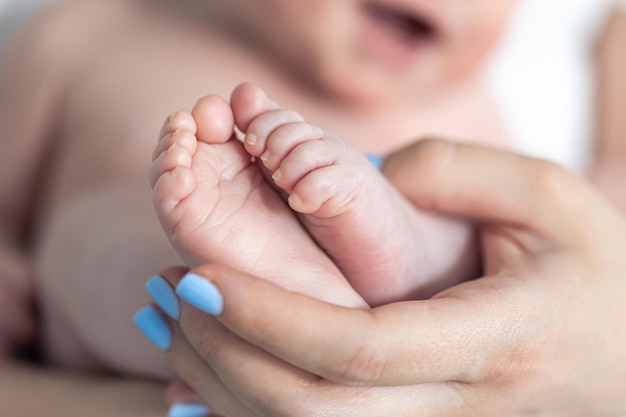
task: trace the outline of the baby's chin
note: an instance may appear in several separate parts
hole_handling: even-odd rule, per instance
[[[389,77],[376,74],[342,75],[336,74],[320,74],[317,80],[317,84],[326,95],[336,101],[355,108],[372,109],[386,109],[395,107],[404,103],[418,104],[437,94],[441,86],[435,85],[425,85],[414,79],[404,79],[400,77]]]
[[[398,101],[405,95],[406,91],[403,93],[399,82],[387,79],[384,77],[366,73],[354,74],[356,73],[343,74],[335,72],[336,73],[319,73],[316,81],[323,91],[330,97],[338,101],[354,107],[373,108],[386,106]]]

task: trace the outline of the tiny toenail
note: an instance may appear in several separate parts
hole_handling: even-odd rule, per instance
[[[282,173],[280,169],[278,169],[272,174],[272,178],[276,181],[280,180],[282,177]]]
[[[195,274],[189,273],[179,282],[176,288],[176,293],[181,299],[201,310],[212,315],[218,315],[222,313],[223,309],[223,298],[217,287],[205,278]]]
[[[175,112],[170,114],[166,122],[167,125],[172,125],[175,120],[179,115],[181,112],[182,111],[177,111]]]
[[[167,150],[167,152],[171,152],[176,149],[177,145],[177,143],[173,143]]]
[[[377,169],[381,169],[384,163],[384,157],[374,154],[366,154],[367,158]]]
[[[270,158],[270,154],[271,155],[269,150],[267,150],[261,155],[260,159],[264,162],[265,162]]]
[[[146,306],[138,311],[134,316],[133,319],[136,325],[149,340],[162,350],[168,350],[172,341],[172,332],[167,323],[156,309],[151,306]]]
[[[185,113],[183,110],[179,110],[175,112],[172,115],[172,119],[173,119]]]
[[[175,168],[170,171],[172,177],[176,178],[177,177],[180,175],[180,170],[181,172],[180,166],[176,166]]]
[[[173,289],[162,277],[155,275],[146,284],[146,290],[157,305],[174,320],[178,321],[180,317],[180,305]]]
[[[297,194],[293,193],[295,194],[291,194],[288,199],[290,206],[295,207],[299,207],[302,205],[302,201],[300,197]]]
[[[268,103],[269,107],[273,109],[277,109],[281,107],[275,101],[271,100],[268,99]]]
[[[247,133],[246,136],[245,140],[248,144],[253,145],[257,142],[258,138],[256,134],[252,133]]]

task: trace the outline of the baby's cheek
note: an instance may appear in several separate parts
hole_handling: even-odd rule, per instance
[[[452,78],[462,78],[474,74],[482,68],[488,58],[503,36],[517,1],[513,0],[476,0],[458,4],[460,9],[462,6],[465,10],[457,10],[455,14],[459,17],[451,27],[448,36],[450,41],[443,44],[446,50],[443,54],[447,56],[443,71],[452,74]]]

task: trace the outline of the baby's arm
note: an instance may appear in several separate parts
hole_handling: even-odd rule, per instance
[[[35,321],[31,306],[35,293],[29,247],[30,243],[31,219],[37,203],[38,181],[42,177],[44,168],[50,164],[49,150],[61,112],[64,89],[80,54],[75,34],[68,26],[69,15],[65,6],[42,13],[35,18],[17,35],[0,61],[0,140],[1,147],[0,158],[0,352],[7,352],[9,348],[29,341],[34,337]]]
[[[43,22],[36,22],[30,30],[19,35],[2,61],[3,65],[0,72],[0,142],[3,150],[0,155],[0,353],[6,354],[15,346],[29,341],[34,337],[35,322],[31,307],[34,291],[34,285],[29,257],[27,232],[30,214],[32,214],[35,184],[42,164],[47,142],[52,130],[56,110],[59,106],[56,68],[51,54],[47,52],[49,40],[42,37],[45,28]]]
[[[612,14],[599,39],[595,56],[596,60],[597,88],[595,149],[589,175],[593,182],[626,213],[626,189],[624,185],[626,181],[626,118],[624,112],[626,108],[626,56],[623,51],[626,46],[626,7],[621,7]]]

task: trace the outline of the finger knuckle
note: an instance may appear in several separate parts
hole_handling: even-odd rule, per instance
[[[338,369],[334,376],[334,380],[338,383],[349,386],[367,386],[381,379],[385,372],[388,362],[387,356],[381,351],[377,349],[371,344],[361,344],[354,349],[352,354],[347,359],[342,367]]]
[[[413,151],[411,169],[413,169],[416,180],[423,185],[434,184],[439,184],[448,171],[448,168],[452,162],[456,149],[456,145],[452,142],[432,138],[428,138],[420,141],[416,144]]]
[[[441,168],[445,166],[449,160],[455,148],[455,146],[453,142],[435,138],[424,138],[417,142],[416,143],[413,148],[413,158],[415,162],[415,166],[430,170]]]
[[[543,160],[540,160],[536,162],[536,167],[532,185],[535,193],[541,197],[548,197],[559,201],[561,197],[571,197],[571,192],[573,184],[573,177],[566,169],[555,163]]]
[[[320,378],[318,381],[294,381],[295,385],[294,389],[288,390],[283,390],[275,395],[270,401],[266,398],[266,405],[260,413],[263,417],[291,417],[295,416],[302,417],[319,417],[331,415],[326,413],[326,408],[328,408],[328,399],[324,394],[325,390],[319,385]]]
[[[203,361],[210,364],[217,362],[219,359],[221,351],[221,344],[217,342],[215,338],[208,334],[202,334],[197,337],[194,343],[196,350]]]
[[[279,409],[273,410],[264,414],[264,417],[291,417],[295,416],[302,417],[321,417],[320,411],[316,408],[311,408],[307,402],[299,401],[289,401],[285,404],[279,407]]]

